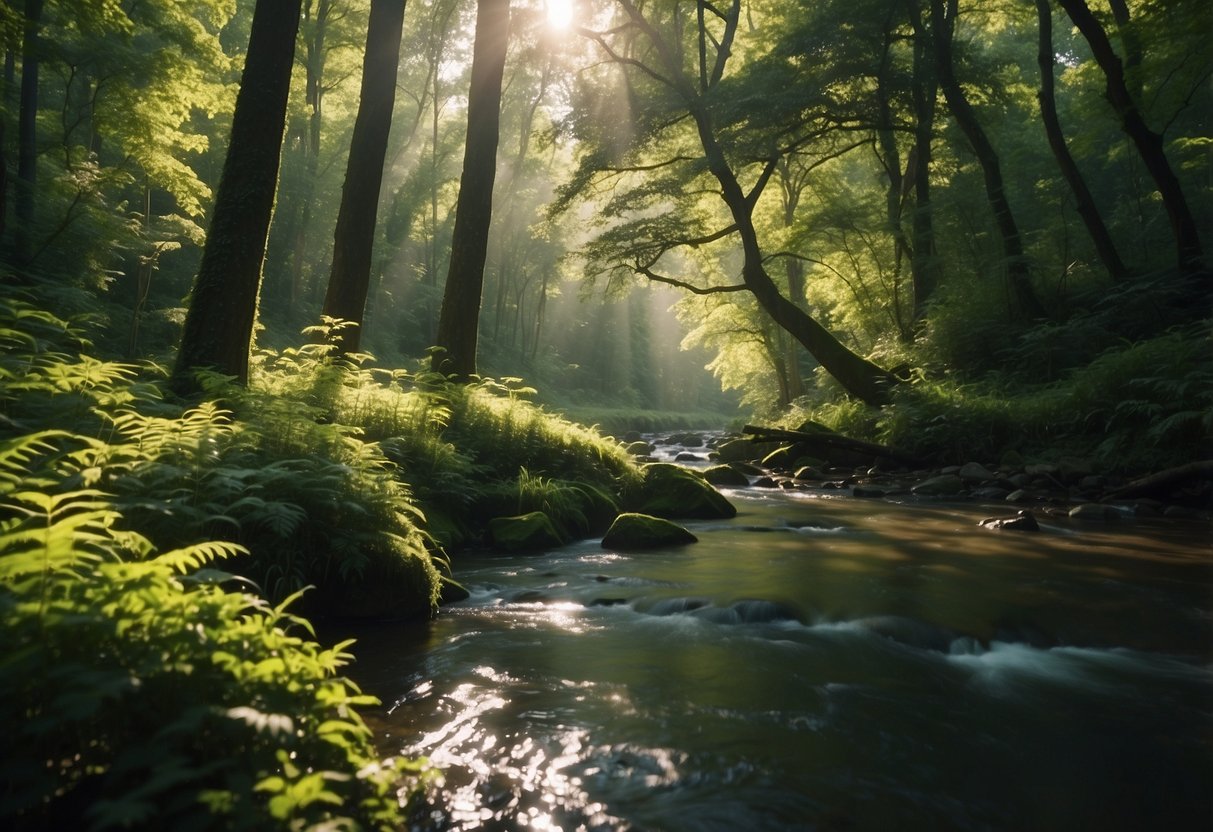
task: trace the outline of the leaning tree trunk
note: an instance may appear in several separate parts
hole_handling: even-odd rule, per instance
[[[372,0],[358,114],[355,121],[334,240],[333,262],[323,308],[324,315],[357,324],[339,334],[339,348],[345,352],[358,351],[369,285],[378,204],[393,109],[405,6],[405,0]]]
[[[1111,277],[1119,282],[1127,278],[1127,271],[1075,160],[1068,150],[1056,109],[1052,28],[1052,10],[1049,0],[1035,0],[1039,19],[1039,40],[1038,59],[1041,75],[1041,85],[1038,97],[1047,138],[1058,165],[1076,200],[1076,209],[1085,225],[1101,261]]]
[[[445,374],[465,378],[475,375],[479,315],[492,207],[499,128],[501,89],[508,37],[509,0],[479,0],[468,103],[468,125],[463,169],[452,237],[450,261],[437,334],[433,368]]]
[[[949,7],[946,15],[942,0],[930,0],[932,29],[939,83],[949,108],[973,150],[982,169],[986,193],[1000,234],[1009,283],[1020,315],[1032,319],[1045,318],[1048,314],[1034,292],[1020,233],[1005,191],[999,158],[955,74],[952,50],[952,39],[958,0],[948,0]]]
[[[700,103],[692,102],[690,107],[710,171],[722,188],[721,196],[730,211],[742,241],[743,253],[742,280],[759,304],[776,323],[801,343],[826,371],[837,380],[847,393],[869,404],[880,405],[887,402],[890,390],[898,382],[894,376],[873,363],[851,351],[807,313],[781,294],[765,268],[749,203],[714,134],[709,113]]]
[[[1213,273],[1205,268],[1203,251],[1196,222],[1190,211],[1178,179],[1174,173],[1165,154],[1162,136],[1149,128],[1127,86],[1123,64],[1113,48],[1104,29],[1091,12],[1084,0],[1059,0],[1061,6],[1090,45],[1094,58],[1106,76],[1105,96],[1120,119],[1122,128],[1133,142],[1162,199],[1176,241],[1178,265],[1181,271],[1207,281]]]
[[[263,260],[275,195],[301,0],[258,0],[254,12],[249,44],[234,113],[229,146],[212,213],[212,217],[174,371],[173,386],[180,393],[194,392],[198,385],[194,370],[208,368],[235,378],[239,383],[247,383],[249,354]]]

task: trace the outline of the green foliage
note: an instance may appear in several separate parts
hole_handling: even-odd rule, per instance
[[[16,297],[0,296],[0,415],[0,634],[8,648],[0,664],[0,716],[9,730],[10,751],[0,763],[0,824],[16,830],[57,828],[306,829],[398,828],[402,823],[396,790],[415,763],[379,760],[357,707],[377,704],[337,673],[349,660],[348,643],[322,648],[306,620],[288,612],[310,582],[318,610],[365,606],[368,597],[395,612],[431,613],[440,582],[416,513],[376,445],[358,441],[351,429],[316,424],[304,404],[281,403],[262,419],[237,420],[213,400],[185,410],[162,400],[153,368],[102,361],[88,355],[79,328]],[[231,406],[255,411],[269,397],[228,390]],[[281,601],[262,598],[263,587]]]
[[[290,600],[274,607],[255,596],[222,589],[234,576],[208,566],[246,551],[233,543],[203,542],[158,555],[144,536],[120,528],[123,518],[113,502],[96,488],[50,492],[22,490],[23,481],[70,483],[70,446],[90,443],[66,433],[46,433],[0,441],[0,498],[6,518],[0,526],[0,631],[8,648],[0,664],[0,714],[8,728],[9,751],[0,762],[0,818],[8,829],[87,828],[266,829],[390,827],[400,821],[395,792],[401,773],[417,768],[402,761],[378,761],[369,730],[352,708],[377,703],[336,673],[349,659],[347,642],[325,650],[310,637],[310,624],[286,611]]]
[[[0,406],[14,434],[31,425],[73,432],[93,431],[88,443],[71,454],[79,483],[104,489],[129,523],[161,548],[177,547],[218,536],[242,543],[252,554],[238,568],[276,602],[310,584],[320,588],[306,600],[318,612],[429,616],[436,605],[441,582],[419,512],[377,444],[361,441],[358,430],[316,420],[317,408],[301,402],[213,382],[242,420],[212,400],[185,410],[165,402],[156,383],[135,378],[156,368],[100,361],[87,355],[71,356],[57,349],[64,341],[79,342],[72,326],[16,298],[0,302],[0,334],[14,346],[0,364]]]
[[[929,379],[920,374],[896,392],[893,403],[878,413],[850,404],[828,403],[789,416],[788,424],[807,416],[849,435],[868,436],[944,461],[997,460],[1009,448],[1028,456],[1056,457],[1064,452],[1088,457],[1108,470],[1135,472],[1180,464],[1213,451],[1213,372],[1209,365],[1211,338],[1207,322],[1171,330],[1158,337],[1110,347],[1090,362],[1063,372],[1055,382],[1033,383],[1004,374],[967,382],[955,378]]]

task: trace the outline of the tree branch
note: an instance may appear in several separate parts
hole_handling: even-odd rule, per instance
[[[703,295],[738,292],[749,291],[749,287],[742,285],[714,286],[710,287],[699,287],[679,280],[655,273],[649,268],[638,263],[633,266],[634,271],[652,281],[662,283],[686,290],[699,295]]]

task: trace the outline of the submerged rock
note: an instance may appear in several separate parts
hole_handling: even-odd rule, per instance
[[[660,518],[638,513],[625,513],[618,516],[602,540],[602,547],[622,551],[638,551],[662,547],[695,543],[698,539],[684,527]]]
[[[979,525],[989,529],[1024,531],[1035,532],[1040,531],[1040,527],[1032,511],[1022,510],[1014,517],[990,518],[980,521]]]
[[[1118,520],[1119,515],[1117,511],[1107,506],[1093,503],[1084,503],[1069,509],[1068,516],[1072,519],[1087,521],[1094,521],[1105,522]]]
[[[911,488],[911,493],[922,496],[953,496],[961,494],[965,488],[964,481],[955,474],[941,474],[941,475],[929,478],[918,483]]]

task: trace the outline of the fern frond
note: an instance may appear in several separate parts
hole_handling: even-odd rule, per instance
[[[151,562],[165,566],[179,574],[185,574],[214,561],[248,553],[246,548],[238,544],[222,541],[208,541],[177,549],[164,553],[154,558]]]

